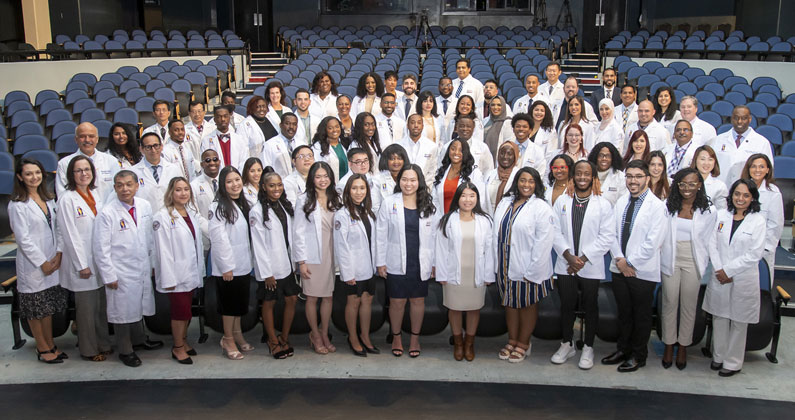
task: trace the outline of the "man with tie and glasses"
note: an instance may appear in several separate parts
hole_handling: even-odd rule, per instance
[[[648,343],[652,327],[652,307],[655,289],[661,278],[661,248],[665,235],[665,206],[662,201],[649,191],[648,185],[650,176],[648,165],[641,160],[634,160],[627,165],[626,174],[626,184],[629,193],[619,198],[614,208],[616,241],[611,248],[612,260],[610,269],[612,273],[612,285],[618,310],[619,332],[616,351],[601,360],[603,365],[619,365],[618,372],[633,372],[645,365],[648,352]]]
[[[697,147],[693,145],[692,138],[693,137],[692,126],[688,121],[680,120],[676,124],[674,130],[674,143],[667,146],[663,151],[668,162],[667,175],[670,179],[680,170],[690,166]]]
[[[202,141],[202,150],[212,149],[216,151],[221,162],[221,167],[232,165],[240,171],[242,171],[245,163],[249,156],[249,143],[232,129],[230,124],[232,112],[228,106],[218,106],[213,111],[213,118],[217,129],[205,135]]]
[[[453,90],[454,104],[457,104],[459,98],[464,95],[468,95],[472,97],[475,103],[475,110],[478,117],[482,122],[483,118],[484,92],[484,87],[482,83],[471,75],[471,65],[469,59],[465,58],[461,58],[456,63],[456,72],[457,78],[453,80]]]
[[[168,142],[168,123],[171,116],[171,105],[169,102],[162,100],[156,100],[153,105],[152,113],[155,119],[155,124],[148,127],[143,131],[143,134],[154,133],[158,135],[162,143],[165,144]]]
[[[181,175],[190,181],[193,179],[200,170],[200,166],[195,158],[186,140],[186,132],[184,123],[179,120],[172,120],[169,124],[169,136],[171,141],[164,146],[161,154],[164,160],[177,166],[181,171]]]
[[[162,158],[163,146],[158,136],[154,133],[145,133],[141,139],[140,144],[141,152],[144,158],[137,164],[130,168],[137,174],[139,187],[136,196],[144,199],[148,201],[153,212],[159,211],[164,205],[164,196],[169,183],[172,178],[182,176],[182,170],[177,165],[170,163]]]
[[[191,187],[198,211],[203,239],[204,250],[206,259],[210,246],[207,215],[209,210],[210,205],[213,201],[218,187],[218,177],[220,170],[220,160],[216,151],[211,149],[204,151],[201,155],[200,165],[203,173],[191,181]]]
[[[448,126],[450,122],[455,116],[455,107],[457,100],[453,95],[453,82],[451,78],[447,76],[442,76],[439,81],[438,88],[440,94],[436,98],[437,110],[444,118],[444,127]]]
[[[384,93],[381,98],[381,114],[375,115],[380,144],[383,149],[389,145],[397,142],[402,138],[405,127],[405,120],[395,113],[397,103],[394,95],[390,93]]]
[[[215,130],[215,124],[213,120],[205,121],[206,111],[205,106],[202,102],[196,101],[191,101],[189,105],[189,120],[184,125],[186,133],[186,142],[194,156],[194,160],[198,162],[202,151],[201,146],[201,141],[204,135]]]

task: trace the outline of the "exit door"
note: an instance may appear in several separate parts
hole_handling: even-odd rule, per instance
[[[273,0],[234,0],[235,31],[244,41],[248,43],[254,52],[264,52],[273,50],[273,38],[274,34],[272,6]]]

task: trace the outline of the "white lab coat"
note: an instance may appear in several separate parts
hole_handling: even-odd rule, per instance
[[[528,139],[526,148],[519,158],[519,167],[531,167],[537,170],[543,180],[545,179],[549,170],[548,165],[549,160],[547,158],[547,154],[543,147],[534,142],[533,142]],[[515,138],[508,141],[516,142]],[[557,153],[553,153],[554,156]]]
[[[236,214],[235,224],[230,224],[225,220],[220,218],[216,213],[218,202],[213,202],[208,212],[208,227],[211,244],[211,258],[212,276],[221,277],[224,273],[232,271],[233,276],[241,276],[249,274],[253,268],[249,237],[249,223],[240,208],[235,205],[234,210]]]
[[[151,125],[143,130],[141,134],[153,133],[157,134],[161,141],[163,145],[167,144],[170,140],[169,130],[168,126],[168,122],[163,126],[161,126],[157,123]],[[161,135],[161,127],[163,130],[164,135]]]
[[[455,114],[456,103],[457,101],[455,97],[451,94],[448,98],[443,98],[441,95],[434,97],[437,105],[437,112],[443,117],[445,126],[454,118]],[[447,99],[447,113],[444,112],[444,105],[443,100]]]
[[[676,110],[672,119],[668,120],[663,116],[659,121],[669,132],[673,138],[676,123],[683,118],[682,117],[680,111]]]
[[[508,278],[512,281],[525,281],[539,284],[553,276],[553,268],[551,258],[554,236],[554,216],[550,204],[537,197],[531,196],[513,222],[510,249],[510,261],[508,269]],[[499,225],[514,202],[514,197],[505,197],[500,202],[495,213],[495,221]],[[493,249],[498,249],[499,243],[499,228],[495,228],[493,236]]]
[[[546,95],[546,102],[552,112],[552,114],[555,124],[557,124],[557,120],[560,115],[560,109],[562,104],[565,99],[564,83],[559,79],[553,84],[551,84],[547,81],[538,86],[538,92],[541,92]],[[552,89],[550,93],[550,85]]]
[[[449,166],[445,171],[443,177],[438,184],[432,185],[431,191],[433,203],[439,214],[444,214],[444,187],[445,181],[450,170]],[[486,189],[481,172],[475,167],[469,177],[469,181],[473,183],[477,187],[480,198],[481,207],[486,209],[487,203]],[[457,186],[464,182],[464,178],[459,175]]]
[[[298,127],[295,135],[295,139],[297,143],[304,144],[311,144],[319,123],[322,119],[322,117],[309,113],[307,118],[309,118],[309,131],[307,134],[306,128],[303,122],[304,118],[300,116],[298,111],[296,108],[293,112],[298,116]]]
[[[610,119],[607,126],[602,130],[598,121],[594,130],[594,146],[601,142],[608,142],[612,144],[620,151],[624,150],[624,132],[620,124],[614,119]]]
[[[378,166],[380,159],[381,153],[377,151],[368,143],[373,141],[369,138],[369,142],[364,144],[360,144],[358,140],[352,139],[347,151],[349,151],[353,148],[360,148],[370,152],[373,157],[373,161],[370,162],[370,166],[371,170],[369,173],[375,172]],[[383,151],[383,147],[380,142],[380,137],[379,139],[379,146],[381,146],[381,151]]]
[[[123,203],[117,199],[112,200],[98,213],[93,232],[93,254],[101,279],[105,285],[118,282],[118,289],[105,288],[107,303],[108,322],[120,324],[138,322],[145,316],[155,315],[155,305],[151,279],[152,262],[152,228],[153,218],[150,204],[145,200],[135,196],[134,202],[137,224],[130,215]]]
[[[354,220],[347,208],[344,207],[335,212],[333,238],[335,259],[340,271],[340,280],[344,282],[353,280],[360,281],[370,280],[376,272],[374,261],[376,238],[376,222],[374,218],[368,216],[371,228],[371,237],[369,241],[364,223],[360,220]]]
[[[269,209],[269,220],[264,223],[261,203],[256,205],[250,210],[249,219],[251,232],[252,252],[254,261],[255,279],[260,282],[272,276],[277,280],[285,278],[295,270],[290,258],[288,242],[292,244],[292,217],[285,212],[287,219],[287,238],[285,238],[282,224],[274,211]],[[303,213],[298,209],[299,214]]]
[[[456,121],[455,120],[451,120],[446,127],[443,127],[441,136],[438,142],[446,144],[450,142],[454,133]],[[482,142],[484,135],[484,130],[482,121],[479,117],[474,120],[475,124],[475,128],[471,137],[471,139],[478,139]]]
[[[40,266],[46,262],[52,260],[58,252],[62,252],[62,244],[57,229],[57,212],[54,200],[47,201],[46,205],[51,216],[52,228],[48,224],[44,213],[35,201],[29,198],[25,201],[10,201],[8,205],[8,211],[10,226],[14,233],[17,245],[17,255],[15,259],[18,291],[22,293],[32,293],[42,291],[59,284],[59,270],[45,276]]]
[[[583,219],[579,241],[579,252],[576,256],[585,256],[588,260],[577,275],[583,278],[601,280],[605,278],[604,257],[616,239],[613,221],[613,213],[612,204],[605,198],[595,195],[591,195]],[[567,250],[574,255],[574,235],[572,221],[572,214],[574,207],[574,198],[564,193],[556,201],[553,207],[555,235],[553,245],[554,250],[558,256],[554,268],[555,275],[567,275],[569,265],[563,254]]]
[[[216,128],[214,121],[212,120],[206,121],[202,124],[202,134],[200,134],[198,128],[192,121],[186,120],[185,125],[184,123],[186,134],[185,143],[188,144],[194,156],[195,161],[199,162],[201,158],[201,154],[204,150],[201,150],[201,141],[204,133],[209,133],[215,130]]]
[[[386,266],[387,272],[396,275],[405,275],[407,253],[405,231],[405,219],[402,193],[395,193],[384,200],[378,212],[376,226],[376,254],[375,261],[376,267]],[[424,217],[420,214],[419,240],[420,244],[419,257],[421,280],[426,281],[431,277],[434,261],[435,236],[437,228],[438,208],[434,214]]]
[[[333,244],[323,243],[322,238],[322,217],[320,207],[321,204],[317,201],[315,209],[307,218],[303,210],[307,198],[307,194],[303,194],[298,197],[295,208],[295,214],[293,222],[293,235],[292,252],[293,260],[297,262],[303,262],[314,265],[321,264],[322,250],[324,246],[333,246]]]
[[[350,115],[355,120],[359,113],[366,112],[365,105],[366,107],[366,98],[362,98],[358,96],[354,96],[352,101]],[[381,98],[375,95],[372,107],[371,112],[374,116],[381,114]]]
[[[622,128],[624,132],[626,137],[628,130],[632,125],[638,121],[637,104],[633,102],[629,107],[625,107],[623,103],[620,104],[614,108],[614,118]],[[624,124],[623,117],[624,109],[628,109],[628,116],[626,125]],[[625,146],[626,148],[626,141]]]
[[[402,119],[395,111],[389,119],[384,114],[380,114],[375,117],[377,128],[379,135],[379,139],[382,149],[394,143],[398,143],[403,136],[406,128],[406,121]],[[390,133],[388,120],[392,120],[392,130]]]
[[[96,189],[95,200],[104,202],[109,195],[114,193],[113,184],[113,177],[120,169],[120,165],[117,159],[109,154],[96,150],[94,154],[88,158],[94,163],[96,173],[95,182]],[[56,188],[56,193],[58,197],[62,196],[66,190],[67,180],[66,171],[71,160],[78,155],[86,156],[78,149],[76,152],[59,160],[57,168],[57,176],[55,184]]]
[[[662,124],[653,119],[646,127],[642,129],[647,135],[649,139],[649,147],[650,151],[663,150],[672,143],[672,136]],[[626,131],[626,135],[624,139],[624,149],[622,149],[622,153],[626,152],[625,148],[628,147],[631,138],[635,131],[641,130],[639,120],[631,124],[628,125]],[[694,151],[700,144],[694,141],[693,142],[692,146]]]
[[[156,212],[163,208],[164,204],[164,197],[171,179],[182,176],[182,169],[164,160],[160,160],[159,182],[156,182],[152,172],[151,166],[147,165],[146,159],[142,159],[139,163],[134,166],[130,169],[137,174],[139,186],[136,196],[144,199],[148,201],[153,211]],[[118,199],[115,197],[110,197],[108,201]]]
[[[536,96],[531,99],[528,93],[514,101],[513,108],[514,115],[520,113],[529,113],[532,104],[538,101],[544,102],[550,106],[550,100],[545,93],[544,93],[539,90],[536,92]]]
[[[775,253],[784,228],[784,208],[782,194],[777,186],[764,181],[759,188],[759,200],[761,207],[760,213],[766,218],[766,240],[764,250],[764,258],[770,268],[770,284],[772,289],[774,277]]]
[[[230,138],[230,164],[235,167],[238,171],[242,172],[245,162],[250,156],[249,146],[246,139],[239,134],[229,130]],[[219,141],[219,132],[214,130],[202,139],[201,151],[212,149],[216,151],[221,163],[221,167],[226,166],[224,165],[225,159]]]
[[[679,170],[690,167],[694,155],[697,148],[691,141],[690,145],[687,148],[678,168]],[[666,159],[667,167],[670,167],[675,157],[677,142],[672,142],[674,143],[669,144],[662,149]]]
[[[322,100],[318,94],[310,94],[310,103],[309,112],[314,115],[320,116],[322,118],[329,116],[334,116],[337,114],[337,110],[336,106],[337,96],[330,93]]]
[[[427,138],[437,143],[444,141],[442,138],[445,125],[445,118],[441,115],[437,117],[433,117],[433,127],[429,124],[423,119],[423,130],[422,135]],[[407,129],[403,134],[408,135]]]
[[[737,134],[733,129],[716,136],[707,142],[715,151],[721,172],[718,178],[728,186],[741,177],[742,170],[747,161],[750,156],[757,153],[761,153],[766,155],[772,164],[774,164],[774,160],[770,142],[764,137],[755,131],[752,127],[748,127],[741,140],[739,149],[735,142]]]
[[[595,133],[598,123],[595,119],[591,121],[580,120],[579,124],[583,131],[582,145],[586,150],[590,151],[596,143],[595,142]],[[571,123],[565,124],[562,123],[558,133],[558,146],[562,149],[565,143],[565,134],[567,129]]]
[[[202,235],[202,240],[205,251],[210,249],[210,242],[207,216],[211,204],[215,198],[215,194],[213,190],[212,179],[205,174],[201,174],[191,182],[191,187],[198,211],[198,218]]]
[[[260,158],[264,167],[271,166],[282,179],[286,178],[293,170],[291,155],[291,149],[298,146],[296,139],[288,140],[281,134],[266,141],[262,147],[262,151]],[[291,147],[286,146],[289,141]]]
[[[295,209],[298,197],[305,192],[306,186],[306,179],[296,170],[283,179],[284,189],[284,193]]]
[[[632,224],[632,228],[626,248],[626,255],[621,251],[622,219],[629,202],[630,193],[624,194],[616,203],[614,208],[616,239],[611,248],[612,259],[610,268],[611,272],[620,273],[614,261],[618,258],[625,258],[636,271],[636,278],[647,281],[660,282],[661,278],[660,274],[661,248],[666,232],[666,225],[660,222],[665,220],[666,212],[665,205],[649,189],[641,206]]]
[[[62,238],[63,246],[62,262],[60,269],[60,285],[70,291],[77,292],[95,290],[103,286],[98,274],[91,250],[94,225],[96,217],[84,199],[75,191],[66,191],[60,198],[58,202],[58,229]],[[79,271],[90,267],[92,274],[88,279],[80,278]],[[97,215],[101,212],[103,203],[95,199],[96,203]],[[95,188],[92,194],[97,193]]]
[[[171,141],[163,147],[163,150],[161,154],[163,160],[175,165],[180,171],[180,175],[187,178],[190,183],[197,175],[201,173],[200,159],[195,159],[188,143],[186,139],[181,145],[183,147],[182,156],[180,156],[179,144],[175,141]],[[185,166],[188,172],[186,177],[183,167],[183,159],[185,162]]]
[[[623,171],[619,171],[611,167],[607,171],[604,181],[601,181],[601,187],[602,197],[606,199],[614,206],[618,199],[627,192],[625,177],[625,173]]]
[[[339,182],[340,178],[346,174],[340,174],[339,165],[339,160],[338,156],[333,147],[329,145],[328,152],[325,156],[322,155],[322,151],[320,142],[312,144],[312,148],[316,162],[322,161],[328,163],[332,170],[335,184]],[[347,170],[350,171],[350,165]],[[341,141],[339,144],[342,145]]]
[[[242,193],[248,202],[250,208],[258,203],[258,196],[259,192],[252,184],[248,183],[243,186]]]
[[[382,199],[379,193],[375,192],[376,185],[374,181],[374,176],[369,172],[365,174],[370,191],[371,204],[373,212],[377,212],[378,208],[380,207],[380,203]],[[344,191],[344,189],[350,177],[354,175],[353,171],[348,170],[350,171],[343,177],[340,180],[335,186],[336,190],[341,198]]]
[[[157,291],[162,293],[188,292],[202,286],[205,273],[202,237],[199,227],[198,215],[188,209],[187,213],[195,231],[195,238],[182,216],[175,210],[169,213],[168,208],[163,208],[154,216],[153,231],[155,262],[154,266]],[[175,290],[165,290],[173,286]]]
[[[266,139],[258,123],[254,120],[253,116],[247,116],[243,122],[236,130],[236,133],[241,136],[248,146],[248,154],[252,156],[258,156],[261,152]],[[279,126],[278,124],[273,127],[279,132]],[[269,122],[273,125],[272,121]]]
[[[716,129],[711,124],[697,117],[696,117],[690,122],[693,128],[693,135],[692,139],[695,145],[698,147],[705,144],[712,139],[717,136]]]
[[[482,119],[482,112],[484,100],[484,85],[471,74],[462,80],[456,76],[453,80],[453,87],[452,96],[456,98],[456,108],[457,106],[457,99],[465,95],[473,97],[475,110],[478,115],[478,117]],[[464,85],[459,95],[456,94],[461,83]]]
[[[408,136],[406,136],[398,142],[405,150],[409,158],[409,163],[418,165],[422,169],[426,182],[428,186],[432,185],[432,181],[436,171],[439,160],[437,156],[440,153],[437,144],[430,140],[421,136],[416,143]]]
[[[704,182],[706,193],[717,210],[727,209],[728,203],[727,204],[728,191],[727,187],[720,179],[710,175]]]
[[[691,246],[698,277],[700,279],[705,275],[709,260],[708,239],[714,230],[717,213],[717,209],[711,205],[708,211],[694,210],[691,227]],[[662,245],[661,254],[661,272],[667,276],[672,276],[676,266],[677,223],[678,215],[666,212],[667,221],[666,226],[666,235]]]
[[[496,167],[486,175],[483,182],[486,191],[480,191],[481,197],[486,196],[484,211],[493,216],[496,210],[497,196],[497,192],[501,183],[499,176],[498,169]],[[515,176],[519,169],[518,165],[512,169],[505,186],[503,193],[508,192]]]
[[[374,175],[372,179],[373,185],[371,191],[371,198],[374,204],[376,201],[376,196],[378,196],[378,206],[373,205],[373,211],[377,214],[381,204],[386,198],[394,193],[396,182],[392,177],[390,171],[386,170],[387,171],[382,171]]]
[[[436,278],[437,282],[447,282],[453,285],[460,285],[462,276],[461,269],[461,257],[462,239],[460,215],[458,211],[450,215],[446,228],[447,238],[441,230],[436,232],[435,255]],[[475,286],[479,287],[495,282],[495,249],[492,245],[492,219],[482,215],[475,215],[475,276]]]
[[[720,285],[714,273],[707,285],[702,308],[707,312],[715,316],[729,319],[736,322],[755,323],[759,322],[760,302],[760,285],[758,264],[763,254],[765,243],[764,227],[765,219],[761,213],[748,214],[730,240],[733,216],[728,210],[721,210],[717,217],[716,224],[710,237],[709,248],[710,258],[715,272],[722,269],[733,282]]]

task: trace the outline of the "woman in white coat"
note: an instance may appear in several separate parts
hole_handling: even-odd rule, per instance
[[[614,104],[611,98],[604,98],[599,103],[599,107],[598,111],[601,117],[601,121],[595,125],[593,133],[593,142],[596,144],[603,142],[608,142],[615,146],[616,150],[623,150],[623,144],[625,135],[622,126],[614,117]]]
[[[334,248],[336,261],[340,271],[340,280],[347,296],[345,311],[345,320],[348,332],[348,343],[354,355],[364,357],[369,353],[376,354],[380,352],[370,341],[370,328],[372,301],[375,294],[375,267],[374,263],[375,245],[375,215],[372,210],[369,182],[364,174],[354,174],[348,179],[343,192],[343,207],[336,212],[334,218]],[[357,318],[360,323],[357,330]],[[356,331],[362,331],[360,336]]]
[[[707,238],[712,234],[717,211],[710,203],[701,177],[696,169],[686,168],[675,173],[670,194],[666,201],[668,224],[661,252],[662,296],[661,314],[662,320],[662,340],[665,346],[662,362],[664,368],[672,367],[673,359],[674,345],[678,345],[676,364],[678,369],[683,370],[687,363],[686,348],[692,344],[694,327],[701,281],[706,272],[709,259]]]
[[[252,261],[249,243],[248,202],[243,195],[243,183],[239,172],[231,165],[222,169],[219,175],[219,186],[215,201],[211,204],[208,216],[208,226],[211,245],[211,274],[216,284],[217,292],[218,311],[222,318],[224,335],[220,344],[224,355],[231,360],[239,360],[245,358],[241,352],[253,351],[254,347],[247,343],[242,334],[240,317],[247,314],[249,305],[250,275],[252,268]]]
[[[602,197],[607,200],[613,205],[627,191],[625,179],[625,175],[623,171],[623,162],[616,146],[609,142],[596,143],[593,150],[589,153],[588,160],[596,166]]]
[[[375,118],[368,112],[363,112],[356,116],[351,142],[347,149],[358,148],[365,150],[371,167],[371,171],[375,169],[376,165],[383,151],[381,146]]]
[[[439,169],[437,171],[433,186],[432,194],[434,206],[438,209],[440,214],[446,213],[450,208],[455,194],[459,185],[465,182],[471,182],[478,186],[479,190],[484,190],[482,173],[475,166],[475,158],[471,153],[468,143],[459,139],[455,139],[449,143],[447,147]]]
[[[439,142],[441,144],[447,144],[454,136],[458,119],[465,116],[470,118],[475,122],[475,127],[471,138],[478,140],[483,139],[483,133],[484,133],[482,120],[478,116],[476,112],[474,99],[468,95],[461,95],[458,99],[454,118],[450,120],[446,127],[442,129],[442,136]]]
[[[377,202],[382,203],[386,198],[394,193],[398,174],[405,164],[409,162],[409,158],[404,148],[398,144],[391,144],[385,148],[378,163],[378,172],[373,178],[373,191],[370,192],[373,196],[378,195]],[[377,213],[378,208],[372,209]]]
[[[335,270],[333,238],[334,212],[341,208],[342,204],[335,187],[335,182],[331,168],[327,162],[316,162],[310,169],[307,177],[306,192],[298,197],[296,205],[298,212],[293,225],[293,238],[294,242],[292,250],[293,259],[299,267],[303,292],[306,297],[306,317],[311,329],[310,344],[317,354],[326,354],[336,351],[336,347],[330,342],[328,331],[332,310]],[[318,301],[320,301],[320,323],[318,326]]]
[[[170,181],[164,197],[164,207],[154,216],[153,227],[153,236],[155,259],[155,279],[158,292],[167,294],[170,302],[170,313],[172,334],[174,342],[171,352],[173,358],[181,364],[193,364],[191,357],[197,353],[186,341],[187,331],[192,315],[192,303],[194,291],[203,286],[203,278],[205,273],[203,247],[197,210],[189,182],[183,177],[177,177]]]
[[[104,204],[96,199],[95,176],[96,170],[91,160],[84,156],[78,155],[70,161],[66,172],[67,178],[66,192],[58,200],[58,227],[63,243],[63,256],[60,277],[61,286],[74,293],[79,351],[82,359],[94,361],[104,361],[112,351],[108,330],[107,309],[105,290],[96,268],[91,250],[92,238],[96,216]]]
[[[513,141],[507,141],[499,146],[497,154],[496,167],[486,175],[483,184],[485,185],[484,200],[486,204],[484,209],[489,215],[493,215],[500,201],[509,188],[513,181],[513,179],[521,164],[519,146]]]
[[[111,126],[107,153],[117,159],[120,169],[129,169],[140,161],[143,157],[139,147],[139,143],[130,125],[125,123],[116,123]]]
[[[284,189],[284,193],[290,203],[295,207],[298,196],[305,192],[306,184],[306,180],[310,167],[315,163],[313,150],[310,146],[304,145],[300,145],[293,150],[291,154],[291,159],[295,170],[283,179]]]
[[[261,160],[256,157],[251,157],[246,160],[242,173],[243,187],[243,194],[249,204],[249,208],[254,207],[258,201],[260,180],[263,172],[264,167]]]
[[[766,155],[760,153],[749,156],[741,174],[742,179],[752,179],[758,188],[761,213],[766,219],[766,240],[764,252],[764,258],[770,268],[769,273],[769,284],[772,291],[774,280],[775,253],[783,231],[784,223],[784,210],[782,194],[775,184],[772,164]]]
[[[533,102],[528,112],[532,118],[532,129],[529,136],[529,139],[544,149],[544,155],[547,162],[551,161],[554,156],[558,153],[558,134],[555,129],[554,118],[548,105],[542,100],[538,100]]]
[[[524,361],[531,348],[530,339],[538,317],[538,303],[552,291],[551,279],[553,272],[551,257],[554,234],[554,218],[551,207],[544,199],[544,186],[537,171],[533,168],[523,167],[517,173],[506,197],[502,200],[496,210],[494,219],[497,224],[494,229],[493,246],[497,251],[497,281],[503,306],[506,310],[506,319],[508,327],[509,341],[499,353],[499,358],[514,363]]]
[[[435,98],[432,92],[428,91],[423,91],[418,94],[418,98],[415,106],[415,110],[418,115],[422,116],[423,122],[423,130],[422,135],[427,138],[438,144],[443,144],[450,140],[443,140],[442,133],[444,126],[445,120],[443,115],[439,115]]]
[[[760,283],[758,265],[763,256],[766,239],[765,230],[766,222],[765,217],[760,211],[759,193],[754,182],[743,178],[734,182],[729,192],[730,202],[727,209],[719,212],[714,230],[710,237],[709,253],[714,272],[708,283],[702,308],[713,316],[713,358],[710,366],[712,370],[718,370],[720,376],[728,377],[738,373],[743,365],[748,324],[758,323],[760,308]]]
[[[236,133],[245,139],[248,145],[248,155],[253,156],[260,156],[265,142],[269,139],[278,135],[280,130],[279,121],[273,122],[268,118],[269,112],[269,108],[267,100],[259,96],[253,96],[246,108],[248,115],[244,120],[236,129]]]
[[[13,193],[8,206],[9,221],[17,244],[16,269],[21,317],[28,320],[35,341],[38,360],[48,364],[61,363],[67,358],[66,354],[57,350],[52,338],[52,315],[65,310],[67,302],[67,294],[59,284],[59,270],[62,256],[60,239],[56,229],[56,208],[52,193],[46,189],[46,185],[43,181],[45,172],[42,164],[35,160],[23,158],[17,166]]]
[[[376,250],[376,264],[378,275],[387,279],[387,294],[389,298],[389,315],[392,338],[392,354],[396,357],[402,356],[403,350],[401,329],[407,300],[410,304],[411,336],[408,355],[413,358],[420,356],[419,336],[425,309],[425,298],[428,294],[428,281],[433,275],[436,222],[435,217],[437,211],[433,203],[420,167],[414,163],[403,167],[398,175],[398,181],[394,194],[386,198],[382,203],[377,217]]]
[[[494,268],[494,250],[492,242],[492,219],[481,208],[478,187],[471,182],[465,181],[458,186],[449,211],[441,218],[435,242],[435,254],[436,280],[443,285],[443,305],[448,308],[448,317],[453,334],[454,346],[453,356],[456,361],[464,360],[471,361],[475,358],[474,346],[475,334],[479,323],[480,311],[485,301],[486,285],[495,281]],[[466,328],[462,325],[464,312],[466,312]],[[466,338],[462,335],[466,330]]]
[[[718,160],[713,148],[707,145],[699,146],[695,151],[690,167],[697,169],[703,180],[707,196],[718,210],[727,209],[728,188],[718,177],[721,172]]]
[[[380,101],[385,89],[384,84],[380,76],[377,73],[372,72],[363,74],[359,79],[356,91],[356,96],[352,99],[350,114],[354,119],[360,114],[366,112],[374,116],[381,113]]]
[[[269,352],[276,359],[283,359],[294,355],[294,350],[289,341],[289,335],[295,313],[297,296],[301,291],[294,274],[294,265],[290,256],[290,249],[292,241],[292,225],[294,214],[293,206],[284,193],[284,187],[280,175],[273,171],[267,171],[262,176],[260,183],[260,194],[259,201],[251,210],[249,217],[251,232],[252,249],[256,279],[259,283],[257,298],[262,301],[262,320],[268,339]],[[274,322],[274,308],[280,293],[285,301],[280,335],[276,334]]]
[[[342,126],[340,120],[335,117],[325,117],[319,124],[315,135],[312,141],[312,148],[315,160],[328,163],[332,171],[331,175],[335,184],[349,171],[346,153],[349,139],[342,136]]]

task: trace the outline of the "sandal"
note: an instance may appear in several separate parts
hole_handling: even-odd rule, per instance
[[[285,349],[285,353],[287,357],[292,357],[294,354],[294,349],[290,344],[288,340],[286,340],[281,336],[277,336],[277,338],[281,346],[282,345]]]
[[[37,354],[37,359],[42,362],[48,364],[56,364],[63,363],[63,359],[60,358],[56,356],[55,358],[51,359],[46,359],[42,358],[43,353],[44,354],[55,354],[54,350],[40,351],[38,349],[36,350]]]
[[[243,343],[241,344],[237,344],[237,340],[235,340],[237,345],[242,352],[249,352],[254,350],[255,348],[247,342],[246,342],[244,338],[243,339]],[[239,334],[242,339],[243,335],[242,337],[242,331],[233,331],[233,336],[234,338],[234,334]]]
[[[320,339],[321,343],[320,345],[316,345],[311,333],[310,334],[310,346],[313,351],[318,354],[325,355],[329,353],[329,352],[328,348],[323,345],[322,344],[322,338],[321,341]]]
[[[106,360],[106,356],[104,354],[100,353],[99,354],[92,356],[82,356],[81,354],[81,358],[84,360],[96,362],[101,362]]]
[[[397,357],[401,357],[403,355],[404,351],[402,348],[398,349],[396,348],[392,348],[392,352],[393,356]],[[399,333],[391,333],[393,338],[392,342],[394,347],[396,340],[394,337],[399,337],[402,335],[402,331],[397,332]],[[401,344],[401,348],[402,347],[402,343],[398,340],[397,342]]]
[[[232,337],[226,338],[228,337],[223,337],[220,343],[222,350],[222,354],[231,360],[242,360],[245,356],[241,352],[236,350],[232,351],[228,351],[224,346],[224,340],[232,340],[234,345],[234,338]]]
[[[57,354],[57,357],[60,359],[65,360],[69,358],[67,354],[58,350],[57,346],[54,346],[51,350],[51,352]]]
[[[508,360],[510,357],[511,352],[513,351],[515,347],[509,343],[508,343],[499,351],[498,356],[500,360]]]
[[[408,353],[411,358],[416,358],[420,356],[421,352],[421,350],[420,349],[416,349],[414,350],[410,349]],[[412,331],[411,335],[419,337],[421,335],[418,333],[413,333]]]
[[[275,343],[268,340],[267,343],[269,349],[269,353],[273,356],[274,359],[287,359],[287,351],[283,349],[279,351],[276,351],[283,347],[282,346],[278,339]]]
[[[524,349],[518,346],[514,346],[514,350],[512,350],[508,359],[509,363],[517,363],[521,362],[526,359],[527,354],[527,350]]]

